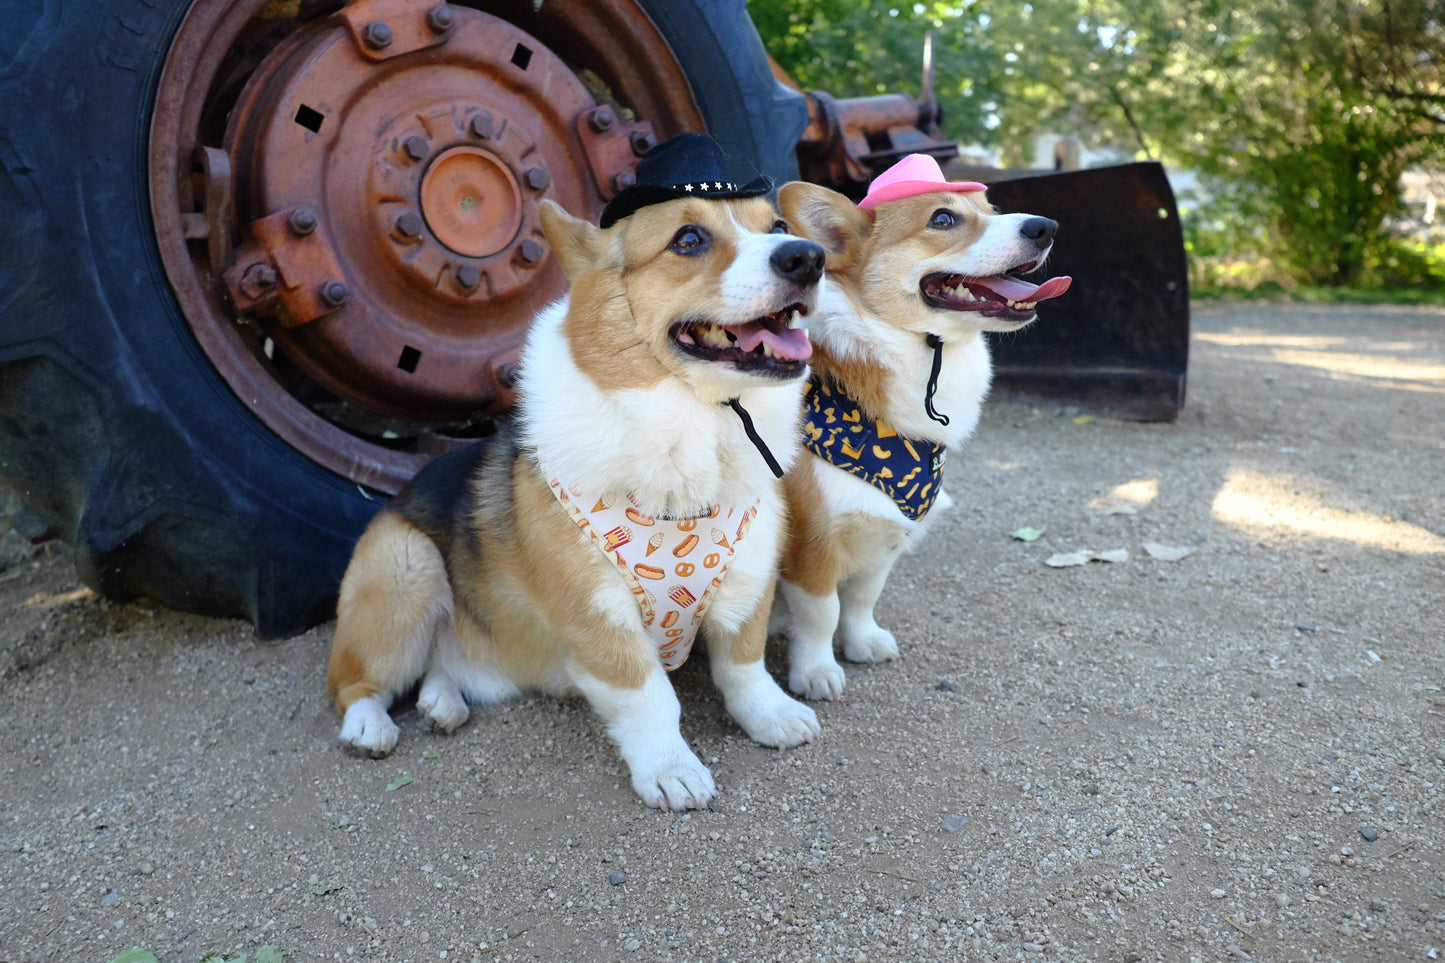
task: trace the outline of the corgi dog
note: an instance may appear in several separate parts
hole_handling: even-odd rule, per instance
[[[1066,292],[1071,279],[1060,277],[1036,286],[1015,276],[1038,268],[1048,256],[1057,225],[1050,219],[1022,214],[995,215],[980,183],[948,183],[932,157],[913,154],[876,179],[861,204],[815,184],[789,183],[779,192],[779,205],[794,231],[819,243],[827,253],[828,285],[808,329],[814,348],[806,400],[806,443],[811,451],[785,478],[791,525],[781,571],[779,613],[789,640],[789,688],[808,699],[838,699],[846,677],[834,654],[835,631],[848,661],[874,663],[898,657],[897,641],[875,621],[874,609],[896,560],[926,529],[930,510],[952,504],[941,486],[944,456],[973,432],[992,376],[984,331],[1012,332],[1035,320],[1035,304]]]
[[[713,776],[680,735],[680,704],[666,673],[686,658],[695,631],[706,641],[711,675],[731,716],[754,741],[780,748],[811,742],[820,731],[814,710],[789,696],[763,667],[763,648],[787,516],[779,477],[799,456],[801,394],[811,347],[801,320],[817,307],[824,257],[819,245],[787,234],[761,178],[745,186],[726,182],[716,144],[705,135],[686,134],[665,142],[642,159],[635,186],[613,198],[597,227],[544,200],[540,213],[543,232],[570,280],[570,293],[536,317],[523,351],[515,420],[496,436],[433,461],[380,512],[361,537],[342,583],[327,681],[342,719],[341,742],[366,753],[387,754],[398,741],[398,728],[387,712],[393,697],[420,681],[417,707],[438,730],[453,731],[479,706],[529,690],[584,696],[600,717],[629,769],[634,790],[649,805],[666,809],[705,808],[716,791]]]

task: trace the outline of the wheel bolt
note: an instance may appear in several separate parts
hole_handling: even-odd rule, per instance
[[[484,140],[490,139],[493,135],[495,130],[495,124],[493,116],[484,109],[472,117],[470,123],[471,132],[477,137]]]
[[[362,39],[368,47],[378,50],[386,47],[391,44],[393,37],[391,29],[384,23],[380,21],[374,21],[367,24],[363,30]]]
[[[310,235],[316,230],[318,223],[315,214],[305,207],[299,207],[292,212],[287,221],[289,230],[297,237],[304,237]]]
[[[630,143],[635,156],[642,157],[655,146],[657,142],[656,138],[652,133],[644,131],[635,131],[630,136]]]
[[[635,185],[636,182],[634,174],[630,172],[620,172],[612,176],[611,181],[611,186],[614,192],[620,192]]]
[[[258,289],[270,289],[277,283],[278,277],[276,269],[268,264],[259,263],[249,266],[243,275],[243,283],[253,286]]]
[[[534,190],[544,190],[550,185],[550,175],[546,168],[541,166],[535,166],[527,170],[524,175],[527,185]]]
[[[338,308],[348,301],[350,294],[349,290],[343,282],[333,280],[323,284],[318,292],[320,300],[329,308]]]
[[[413,211],[405,211],[396,218],[395,229],[402,237],[410,239],[420,236],[423,226],[422,216]]]
[[[519,254],[522,260],[528,264],[534,264],[542,258],[545,252],[543,245],[534,239],[529,238],[523,241],[518,249]]]
[[[616,119],[611,107],[607,105],[601,105],[588,114],[588,123],[591,130],[597,133],[602,133],[612,128]]]
[[[464,264],[458,267],[456,274],[458,283],[464,288],[469,290],[475,288],[480,282],[480,271],[475,265],[469,264]]]
[[[426,22],[429,29],[436,34],[443,34],[451,30],[454,24],[454,15],[449,6],[441,5],[429,9],[426,16]]]

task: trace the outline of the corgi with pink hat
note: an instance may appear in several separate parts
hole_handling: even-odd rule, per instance
[[[836,699],[844,689],[845,674],[834,653],[835,639],[847,661],[873,663],[899,657],[896,637],[876,622],[873,611],[896,560],[922,536],[935,511],[953,504],[942,484],[946,458],[972,434],[991,383],[991,366],[984,331],[1014,332],[1035,320],[1037,304],[1066,294],[1072,279],[1058,276],[1036,284],[1020,276],[1040,269],[1050,253],[1058,224],[1035,214],[995,214],[980,183],[948,181],[933,156],[908,155],[877,177],[860,203],[817,185],[790,182],[779,191],[779,205],[793,233],[818,243],[826,250],[826,281],[817,310],[809,322],[811,377],[805,393],[805,445],[811,453],[785,477],[791,532],[784,553],[774,624],[789,636],[789,688],[809,699]]]

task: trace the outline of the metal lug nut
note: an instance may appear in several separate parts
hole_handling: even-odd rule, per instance
[[[441,5],[430,8],[426,15],[426,24],[433,33],[444,34],[451,30],[454,24],[454,14],[450,7],[445,5]]]
[[[620,192],[635,185],[636,181],[635,176],[632,172],[620,172],[613,175],[611,179],[611,187],[614,192]]]
[[[362,38],[365,44],[370,48],[378,50],[386,47],[391,44],[393,37],[391,29],[384,23],[380,21],[372,21],[363,28]]]
[[[534,239],[528,238],[521,243],[518,249],[519,254],[523,262],[529,264],[533,264],[540,260],[545,253],[545,249],[542,244]]]
[[[423,223],[421,216],[413,211],[405,211],[396,218],[395,229],[402,237],[410,239],[418,237],[422,233]]]
[[[269,264],[257,263],[248,267],[243,276],[243,283],[253,286],[259,289],[268,289],[276,285],[278,278],[277,270]]]
[[[589,112],[587,119],[589,127],[596,133],[602,133],[612,128],[617,120],[610,105],[602,105]]]
[[[477,287],[480,282],[480,271],[475,265],[469,264],[462,264],[457,268],[456,275],[458,283],[464,288],[469,290]]]
[[[419,134],[406,137],[402,144],[403,152],[413,161],[422,161],[428,156],[430,146],[427,139]]]
[[[490,139],[495,133],[495,124],[493,116],[487,111],[483,110],[473,116],[470,122],[470,129],[473,135],[484,140]]]
[[[343,305],[349,300],[350,292],[346,285],[342,282],[333,280],[325,283],[321,286],[318,293],[321,302],[329,308],[337,308]]]
[[[314,213],[305,207],[299,207],[292,212],[287,221],[288,228],[296,237],[304,237],[313,233],[319,224]]]
[[[636,156],[642,157],[657,144],[657,139],[652,133],[645,131],[634,131],[630,136],[631,148]]]
[[[524,177],[528,186],[534,190],[544,190],[551,184],[550,175],[547,169],[541,166],[535,166],[528,169],[525,173]]]

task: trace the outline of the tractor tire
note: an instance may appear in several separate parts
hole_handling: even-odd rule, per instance
[[[198,339],[163,265],[149,187],[152,117],[163,68],[190,0],[86,0],[67,6],[5,1],[7,29],[0,36],[0,202],[7,242],[0,246],[0,508],[32,539],[59,538],[71,544],[81,580],[112,600],[148,597],[181,611],[249,619],[263,638],[293,634],[332,617],[337,589],[355,540],[387,495],[318,462],[281,438],[218,372],[218,364]],[[776,83],[742,0],[638,0],[677,56],[707,126],[741,167],[783,180],[797,176],[793,149],[807,116],[799,97]]]

